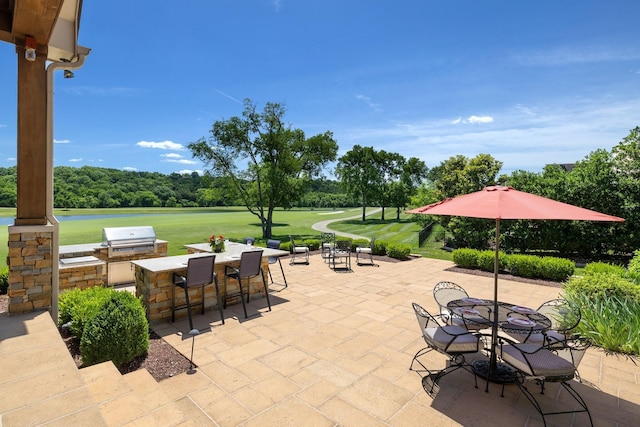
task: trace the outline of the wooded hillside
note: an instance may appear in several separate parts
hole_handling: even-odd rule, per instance
[[[54,168],[54,208],[107,208],[130,207],[202,207],[242,205],[224,178],[215,178],[194,173],[181,175],[177,173],[167,175],[155,172],[137,172],[87,166],[77,168],[61,166]],[[352,206],[353,202],[340,192],[338,182],[321,179],[311,183],[310,190],[295,206],[332,207]],[[16,207],[16,167],[0,168],[0,207]]]

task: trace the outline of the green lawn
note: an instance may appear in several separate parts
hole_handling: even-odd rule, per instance
[[[157,238],[169,241],[169,255],[173,255],[185,253],[183,246],[187,244],[206,242],[211,234],[220,234],[233,240],[240,240],[247,236],[257,237],[260,243],[262,234],[257,217],[251,214],[244,208],[198,208],[100,209],[86,209],[56,210],[55,215],[59,218],[69,215],[118,215],[122,214],[135,215],[127,217],[88,219],[69,221],[60,220],[60,245],[102,242],[102,227],[112,227],[150,225],[154,227]],[[273,232],[274,238],[286,241],[290,233],[301,239],[315,237],[319,237],[319,233],[311,228],[312,224],[331,219],[346,218],[361,215],[361,209],[338,210],[304,209],[279,210],[274,213],[274,221]],[[3,225],[0,229],[0,238],[5,243],[0,245],[0,257],[3,265],[8,252],[7,241],[7,227]],[[10,217],[15,216],[15,210],[11,209],[0,210],[0,216]],[[391,230],[403,228],[411,224],[397,225],[390,221]],[[361,227],[363,232],[358,234],[367,235],[368,225]],[[388,235],[393,239],[394,232],[390,231]]]

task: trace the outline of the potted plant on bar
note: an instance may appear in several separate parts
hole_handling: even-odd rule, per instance
[[[223,252],[225,248],[224,241],[224,237],[220,235],[219,236],[213,235],[209,238],[209,242],[213,252],[218,253]]]

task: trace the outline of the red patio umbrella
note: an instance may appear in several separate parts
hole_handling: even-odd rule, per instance
[[[517,220],[570,220],[593,221],[610,221],[621,222],[625,219],[568,204],[525,192],[519,191],[507,186],[489,186],[480,191],[447,199],[422,207],[405,211],[410,214],[426,214],[494,219],[496,224],[495,239],[494,284],[494,320],[492,330],[492,344],[493,348],[488,375],[496,371],[496,356],[495,347],[497,339],[498,282],[499,250],[499,238],[500,220],[504,219]]]

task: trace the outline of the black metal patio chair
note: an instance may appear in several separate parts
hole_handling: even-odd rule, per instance
[[[588,417],[590,425],[593,426],[593,421],[586,403],[575,388],[571,384],[570,380],[574,379],[577,369],[576,360],[579,362],[583,357],[577,353],[585,353],[587,346],[572,343],[572,340],[565,341],[566,347],[562,349],[547,345],[543,346],[536,343],[516,343],[503,340],[500,349],[500,357],[502,361],[513,367],[516,371],[516,384],[541,416],[544,426],[548,425],[545,416],[565,414],[586,413]],[[579,406],[572,405],[565,410],[560,410],[556,407],[552,408],[545,408],[527,386],[527,381],[534,381],[540,388],[540,394],[544,395],[546,382],[557,382]],[[561,399],[556,399],[557,402],[567,403]]]
[[[413,308],[416,315],[423,338],[427,346],[418,351],[414,356],[409,369],[419,373],[424,372],[428,373],[422,379],[423,388],[430,396],[434,397],[439,388],[438,382],[446,375],[463,367],[473,373],[472,367],[466,361],[464,354],[478,353],[481,349],[481,335],[471,332],[460,326],[442,324],[425,309],[416,303],[412,303]],[[440,370],[431,370],[420,360],[422,356],[434,350],[448,357],[448,361],[445,368]],[[416,362],[421,368],[414,369]]]

